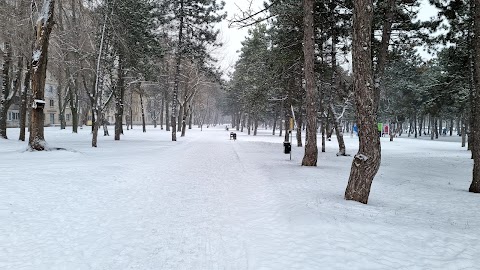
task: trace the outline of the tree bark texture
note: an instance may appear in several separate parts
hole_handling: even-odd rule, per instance
[[[34,100],[44,100],[45,87],[48,56],[48,49],[50,36],[54,23],[53,19],[54,15],[55,0],[44,1],[43,10],[36,23],[35,30],[35,42],[32,60],[32,92]],[[42,106],[39,106],[32,110],[31,127],[29,142],[29,146],[31,150],[40,151],[46,150],[46,144],[44,136],[44,111]]]
[[[339,147],[339,151],[336,156],[346,156],[346,147],[344,142],[343,133],[341,129],[341,117],[337,116],[334,105],[334,101],[333,94],[334,96],[334,91],[338,90],[337,85],[337,63],[336,58],[337,52],[336,48],[337,44],[337,36],[335,14],[335,10],[337,5],[336,0],[331,0],[330,5],[330,9],[332,18],[330,23],[332,39],[332,43],[331,56],[332,66],[331,87],[329,104],[328,108],[333,119],[333,123],[336,134],[337,140]]]
[[[63,107],[63,86],[61,82],[60,82],[57,88],[57,101],[59,113],[59,115],[60,129],[63,130],[66,128],[65,111]],[[68,85],[66,88],[67,89]]]
[[[117,70],[118,78],[116,87],[115,92],[115,102],[116,100],[115,106],[116,110],[115,115],[115,131],[114,140],[119,141],[123,132],[123,123],[124,107],[125,85],[123,66],[124,57],[122,52],[120,52],[118,58],[118,66]]]
[[[467,122],[465,114],[465,112],[462,118],[461,125],[461,147],[465,147],[466,145],[466,137],[467,129],[466,122]]]
[[[194,109],[195,108],[190,108],[189,117],[188,125],[188,129],[190,129],[191,130],[193,126]],[[195,112],[196,114],[196,111]]]
[[[474,159],[475,150],[473,149],[475,145],[475,116],[477,111],[476,108],[475,96],[478,85],[476,74],[476,70],[478,66],[476,62],[480,60],[475,54],[479,50],[477,42],[478,34],[475,29],[478,23],[476,20],[478,15],[475,7],[478,5],[475,0],[469,0],[470,14],[474,19],[472,23],[468,32],[467,41],[469,44],[468,48],[469,52],[469,70],[470,75],[469,86],[470,90],[469,93],[470,109],[468,141],[468,150],[471,150],[472,155],[472,159]]]
[[[387,0],[384,4],[386,9],[385,18],[383,24],[382,34],[382,38],[378,54],[377,68],[376,72],[375,85],[375,112],[377,112],[379,108],[380,102],[383,79],[387,63],[388,54],[388,50],[390,43],[393,22],[394,16],[394,9],[396,0]]]
[[[352,56],[353,60],[354,88],[356,107],[356,117],[358,125],[359,149],[353,160],[349,179],[345,194],[345,199],[352,200],[367,204],[372,183],[375,176],[380,166],[381,156],[381,152],[380,139],[378,135],[375,98],[375,89],[373,83],[372,58],[371,53],[372,39],[371,34],[373,18],[373,0],[356,0],[354,3]]]
[[[325,153],[326,151],[326,132],[325,117],[322,117],[321,120],[321,137],[322,137],[321,141],[322,145],[321,149],[322,153]]]
[[[289,123],[290,119],[289,121],[289,114],[287,115],[285,115],[284,124],[285,133],[284,136],[284,142],[289,142],[290,140]]]
[[[170,114],[169,108],[168,93],[169,92],[165,91],[165,127],[166,131],[170,131],[171,124],[170,123],[170,117],[169,112]]]
[[[314,0],[304,0],[304,49],[303,47],[304,55],[304,71],[306,94],[306,133],[307,139],[305,145],[305,153],[302,162],[302,166],[317,166],[318,153],[317,142],[317,137],[316,133],[317,129],[317,119],[316,96],[316,91],[314,67],[315,50],[314,27]]]
[[[303,146],[302,141],[302,132],[303,118],[301,113],[299,113],[296,120],[297,127],[296,131],[297,147],[301,147]]]
[[[476,110],[475,114],[471,116],[474,117],[474,133],[473,131],[474,138],[474,142],[480,142],[480,0],[475,0],[475,10],[474,41],[475,55],[474,53],[475,61],[475,88],[476,92],[475,96]],[[480,193],[480,148],[478,145],[472,148],[472,155],[474,160],[473,177],[472,182],[470,186],[469,191],[475,193]]]
[[[30,88],[31,72],[31,65],[29,62],[27,65],[27,70],[24,78],[24,82],[21,94],[20,115],[20,131],[19,140],[24,141],[25,141],[26,135],[27,112],[28,106],[28,93]]]
[[[177,132],[181,132],[182,128],[182,122],[184,114],[184,107],[181,102],[179,105],[178,116],[176,120],[178,121],[177,126]]]
[[[184,0],[180,0],[180,11],[182,14],[180,17],[178,36],[178,41],[176,55],[176,63],[174,79],[173,99],[172,104],[172,113],[171,117],[172,133],[172,142],[177,140],[176,134],[177,130],[176,124],[177,114],[177,104],[179,84],[181,68],[182,55],[183,45],[183,37],[184,19],[183,14],[184,10]]]
[[[7,117],[8,109],[10,106],[11,101],[10,94],[10,79],[11,61],[12,63],[11,54],[11,47],[8,41],[5,45],[5,49],[3,57],[4,61],[2,67],[2,81],[3,79],[0,97],[0,137],[4,139],[8,139],[7,134]]]
[[[414,118],[414,137],[417,138],[418,138],[417,127],[417,115],[415,111]]]
[[[12,104],[14,98],[20,87],[23,69],[23,57],[18,57],[17,70],[13,84],[10,78],[11,76],[10,72],[13,68],[12,67],[12,61],[11,57],[12,53],[11,48],[9,43],[6,43],[7,49],[5,54],[6,58],[4,62],[3,71],[3,78],[5,78],[2,85],[2,91],[0,99],[0,137],[7,139],[7,122],[8,110]]]
[[[163,127],[164,112],[165,106],[166,108],[165,103],[165,99],[163,96],[161,102],[160,117],[159,122],[161,130],[165,129]]]
[[[143,133],[146,133],[146,126],[145,113],[143,99],[143,95],[144,94],[140,93],[140,101],[141,109],[142,123]]]

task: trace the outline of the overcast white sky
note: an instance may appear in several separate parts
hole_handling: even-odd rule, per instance
[[[239,8],[246,10],[249,6],[249,0],[224,0],[226,5],[225,4],[225,9],[227,13],[227,21],[225,21],[220,24],[220,39],[223,43],[223,47],[216,53],[217,57],[220,61],[220,66],[225,70],[233,71],[233,67],[237,59],[239,54],[237,53],[242,47],[241,43],[245,38],[248,34],[248,29],[228,28],[228,22],[234,15],[239,13]],[[261,8],[263,1],[259,0],[254,0],[256,6],[252,7],[256,10]]]
[[[220,34],[220,39],[224,45],[215,54],[223,70],[233,71],[233,67],[238,57],[238,52],[242,47],[241,43],[248,34],[248,29],[228,28],[228,22],[225,21],[220,24],[221,33]],[[225,0],[226,4],[225,9],[228,14],[228,19],[231,19],[235,14],[239,12],[238,7],[244,9],[248,8],[249,0]],[[420,7],[419,19],[423,21],[429,20],[433,16],[435,16],[437,12],[435,8],[428,3],[428,0],[422,0],[422,3]],[[259,10],[262,6],[263,0],[254,0],[254,9]]]

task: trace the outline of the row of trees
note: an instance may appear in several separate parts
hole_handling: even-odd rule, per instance
[[[478,57],[480,0],[431,1],[440,11],[438,20],[427,23],[417,22],[416,15],[420,1],[412,0],[273,0],[265,4],[264,10],[232,21],[237,27],[256,25],[245,42],[232,79],[225,87],[222,107],[232,118],[234,127],[255,132],[261,122],[277,123],[296,115],[298,144],[301,145],[302,126],[306,126],[306,145],[302,166],[317,166],[317,123],[320,127],[323,152],[326,138],[334,129],[339,145],[339,155],[347,155],[342,132],[343,121],[355,120],[359,128],[360,148],[354,159],[345,198],[367,203],[371,185],[380,164],[380,143],[377,126],[378,120],[388,120],[392,123],[413,122],[417,131],[417,121],[429,116],[432,129],[438,130],[438,118],[459,116],[464,126],[463,135],[469,130],[469,145],[475,162],[474,177],[470,191],[480,193],[480,149],[474,147],[479,135],[479,78]],[[92,146],[96,147],[99,126],[104,122],[107,110],[115,110],[115,140],[120,140],[128,101],[128,91],[136,91],[140,98],[142,116],[148,107],[155,119],[167,119],[167,131],[171,125],[173,142],[180,130],[183,137],[187,128],[195,119],[200,126],[212,112],[210,104],[219,104],[223,86],[219,72],[212,67],[211,51],[219,45],[214,25],[226,17],[221,12],[223,5],[214,0],[181,0],[175,1],[151,0],[55,1],[51,0],[33,1],[0,1],[2,54],[2,90],[0,102],[0,135],[6,139],[6,112],[17,97],[21,106],[21,135],[25,136],[26,119],[30,118],[30,146],[32,150],[46,150],[43,132],[44,93],[47,65],[58,84],[58,104],[61,114],[61,122],[65,123],[64,111],[69,107],[74,121],[72,132],[76,132],[81,106],[87,106],[93,119]],[[445,47],[436,59],[425,63],[417,57],[414,48],[419,45],[432,46],[442,43]],[[341,69],[350,51],[352,55],[353,76]],[[144,107],[143,96],[152,96],[154,102]],[[441,28],[446,30],[432,39],[430,34]]]
[[[391,141],[397,131],[401,134],[405,126],[409,126],[408,134],[421,135],[427,119],[432,136],[443,128],[442,123],[449,119],[449,129],[457,122],[462,124],[459,133],[464,137],[468,134],[468,144],[475,162],[475,172],[470,191],[480,193],[478,170],[479,165],[478,149],[474,149],[479,114],[477,108],[479,85],[475,66],[480,60],[477,56],[478,24],[475,16],[480,16],[475,10],[480,6],[477,1],[429,1],[439,9],[439,16],[428,22],[421,22],[416,18],[421,1],[409,0],[358,0],[354,1],[332,0],[306,0],[302,1],[276,0],[265,4],[262,11],[234,19],[231,23],[239,27],[255,25],[243,46],[233,77],[227,88],[227,113],[232,115],[234,125],[239,129],[255,130],[259,122],[273,123],[275,130],[278,121],[288,123],[293,110],[296,117],[298,146],[302,146],[301,137],[302,127],[306,126],[306,140],[305,153],[302,166],[317,166],[317,130],[321,133],[323,152],[325,137],[336,131],[339,147],[339,155],[347,155],[342,133],[344,122],[353,120],[358,124],[360,148],[354,159],[345,198],[367,203],[372,181],[380,165],[380,144],[377,122],[386,122],[390,124]],[[428,61],[423,61],[416,50],[420,46],[439,52],[436,57]],[[350,51],[352,55],[352,76],[343,70]]]
[[[2,89],[0,112],[0,135],[7,139],[6,119],[7,111],[15,101],[21,106],[21,140],[24,140],[26,123],[30,122],[30,147],[34,150],[46,149],[43,133],[44,118],[45,82],[48,65],[49,77],[58,83],[57,91],[61,128],[65,128],[66,123],[65,114],[67,108],[71,111],[73,123],[72,129],[75,134],[79,125],[80,113],[89,111],[92,119],[92,146],[96,147],[99,127],[104,123],[107,112],[115,110],[115,140],[119,140],[123,132],[123,120],[132,106],[134,94],[139,96],[143,115],[150,112],[153,119],[159,119],[162,126],[165,118],[167,130],[172,130],[172,140],[176,140],[177,127],[184,137],[189,117],[192,122],[194,113],[197,109],[197,122],[204,122],[207,117],[214,114],[222,83],[220,74],[213,64],[212,51],[219,45],[214,25],[226,16],[221,11],[224,5],[215,0],[202,1],[196,0],[165,1],[137,0],[118,1],[114,0],[94,1],[77,0],[59,1],[0,1],[1,21],[0,40],[3,44]]]

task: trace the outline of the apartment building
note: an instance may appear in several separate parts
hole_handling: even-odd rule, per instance
[[[45,106],[44,110],[45,120],[45,126],[55,126],[60,125],[60,110],[58,104],[58,85],[52,76],[48,72],[47,76],[45,88]],[[20,98],[17,96],[10,107],[7,114],[7,127],[12,128],[19,127],[20,103]],[[65,116],[67,125],[72,125],[72,117],[71,110],[67,107],[65,111]]]

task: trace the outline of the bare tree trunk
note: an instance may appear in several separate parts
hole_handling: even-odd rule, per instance
[[[297,119],[297,126],[296,135],[297,143],[297,147],[302,147],[302,133],[303,117],[301,113],[299,112],[296,121]]]
[[[92,125],[91,127],[92,135],[95,127],[96,118],[95,114],[96,116],[95,112],[96,113],[94,108],[92,108],[91,111]],[[96,147],[95,145],[94,147]]]
[[[105,114],[103,112],[101,116],[101,121],[103,128],[104,132],[104,136],[109,136],[109,134],[107,122],[105,118]]]
[[[395,14],[395,10],[394,10],[397,0],[386,0],[385,5],[386,9],[385,17],[383,21],[382,37],[379,50],[378,57],[375,82],[374,89],[375,87],[375,102],[374,100],[375,108],[375,112],[377,112],[380,104],[381,88],[382,90],[383,79],[387,63],[388,53],[388,49],[390,45],[391,36],[392,32],[392,27]]]
[[[177,126],[177,132],[181,132],[182,128],[182,122],[184,114],[184,107],[180,102],[179,107],[178,114],[178,118],[175,120],[178,121]]]
[[[133,106],[131,103],[129,110],[130,115],[130,119],[129,123],[125,123],[128,125],[126,126],[130,125],[130,129],[133,129],[133,110],[132,106]]]
[[[69,68],[67,66],[66,71],[66,78],[70,85],[70,90],[68,93],[71,113],[72,115],[72,133],[78,133],[79,119],[79,104],[78,81],[78,75],[71,77],[72,75]],[[75,0],[71,0],[71,14],[72,24],[74,27],[74,31],[77,32],[79,31],[78,28],[76,6]],[[78,40],[75,40],[75,45],[78,49],[79,45]],[[78,58],[79,54],[75,52],[74,58]],[[70,58],[68,53],[66,55],[67,62]],[[63,20],[61,23],[62,31],[64,31],[63,24]],[[60,7],[60,11],[61,13],[64,7]],[[58,16],[62,18],[62,15]],[[61,3],[63,1],[58,1]]]
[[[92,147],[97,147],[98,141],[98,130],[102,120],[103,112],[102,104],[103,94],[103,76],[102,59],[104,51],[103,51],[105,44],[106,27],[108,18],[108,14],[105,14],[102,30],[98,55],[96,62],[96,68],[95,73],[92,93],[88,95],[91,101],[92,105]],[[121,59],[119,59],[119,65],[118,69],[121,69],[122,63]],[[86,81],[84,77],[84,85],[86,85]],[[118,75],[122,78],[121,74]],[[89,89],[86,86],[85,89]]]
[[[453,116],[450,120],[450,124],[449,131],[450,136],[453,136],[453,131],[454,121]]]
[[[335,111],[333,95],[333,91],[337,89],[337,62],[336,58],[337,52],[336,48],[337,44],[337,37],[335,15],[335,10],[337,6],[336,0],[331,0],[330,2],[331,22],[330,29],[331,27],[332,37],[331,59],[332,63],[331,90],[328,107],[329,112],[332,116],[333,123],[336,134],[337,140],[339,147],[339,151],[336,156],[346,156],[346,147],[344,142],[343,133],[341,129],[340,121],[341,117],[338,117]]]
[[[317,166],[318,153],[317,142],[317,119],[315,75],[314,70],[315,47],[314,32],[314,0],[304,0],[304,49],[303,47],[304,55],[304,72],[306,95],[306,133],[307,137],[305,145],[305,153],[302,162],[302,166]]]
[[[475,28],[476,28],[479,21],[474,20],[469,29],[467,33],[467,41],[470,45],[468,46],[469,54],[469,69],[470,73],[469,88],[470,113],[469,120],[468,131],[466,132],[468,136],[468,150],[471,150],[471,158],[474,159],[475,149],[475,121],[476,108],[475,96],[477,91],[478,85],[480,82],[477,81],[476,73],[476,69],[478,66],[476,62],[480,60],[476,54],[480,48],[476,47],[480,44],[480,42],[477,43],[478,36],[475,35],[479,34]],[[470,9],[470,15],[475,18],[480,18],[480,15],[476,14],[475,6],[479,4],[474,0],[470,0],[468,4]]]
[[[462,115],[461,115],[457,117],[456,122],[456,131],[457,135],[460,135],[461,130],[461,126],[460,122],[461,122]]]
[[[166,92],[165,97],[165,129],[166,131],[170,131],[171,126],[170,121],[171,120],[170,117],[169,104],[170,106],[168,99],[168,95]]]
[[[146,133],[146,128],[145,113],[143,101],[143,95],[144,94],[140,93],[140,99],[141,109],[142,121],[143,133]]]
[[[178,41],[176,53],[175,57],[176,63],[174,79],[173,99],[172,104],[172,114],[171,118],[172,132],[172,142],[177,140],[176,134],[177,130],[176,124],[177,112],[177,104],[179,84],[180,77],[183,46],[183,38],[184,18],[183,14],[184,10],[184,0],[180,0],[180,13],[181,11],[180,19],[178,37]]]
[[[321,120],[321,128],[322,144],[322,153],[325,153],[326,151],[326,132],[325,117],[322,117]]]
[[[328,108],[327,110],[328,113],[327,113],[325,128],[326,133],[326,137],[328,141],[331,141],[331,137],[333,132],[333,130],[330,124],[330,120],[331,114],[330,115]]]
[[[443,120],[444,119],[440,118],[438,120],[438,130],[437,134],[440,133],[440,135],[443,135]]]
[[[163,128],[164,118],[165,103],[165,99],[166,98],[162,97],[161,105],[160,116],[160,120],[159,122],[161,130],[165,129]]]
[[[97,147],[98,143],[98,132],[100,123],[99,119],[95,119],[98,120],[93,122],[93,114],[92,116],[92,147]],[[95,111],[95,115],[97,112],[99,111]]]
[[[189,122],[188,120],[189,124],[188,125],[190,130],[192,129],[193,123],[193,118],[194,110],[193,107],[189,114]],[[196,114],[196,111],[195,112]]]
[[[57,100],[59,115],[60,129],[62,130],[66,129],[65,110],[64,111],[63,100],[63,86],[61,82],[59,82],[59,84],[57,88]],[[67,84],[67,86],[66,89],[68,86]]]
[[[254,134],[252,135],[256,136],[257,135],[258,127],[258,121],[257,116],[255,116],[254,121]]]
[[[431,130],[430,139],[433,140],[434,140],[435,136],[435,118],[431,116],[430,115],[429,124],[429,130]]]
[[[272,135],[275,135],[276,131],[277,123],[278,119],[278,115],[276,111],[273,122]]]
[[[11,48],[9,43],[6,43],[6,51],[4,56],[6,60],[4,61],[3,70],[3,78],[2,91],[0,95],[0,137],[7,139],[7,122],[8,110],[12,103],[14,98],[20,87],[23,69],[23,57],[18,57],[17,70],[16,75],[13,81],[13,86],[10,77],[10,70],[12,67],[11,53],[12,54]]]
[[[414,137],[417,138],[418,138],[417,129],[417,115],[415,111],[414,118],[414,135],[415,133]]]
[[[375,102],[375,91],[373,83],[372,58],[371,55],[372,37],[371,37],[373,17],[373,0],[356,0],[354,3],[352,56],[353,60],[354,87],[356,106],[356,118],[358,122],[359,134],[359,150],[352,163],[351,171],[347,187],[345,193],[345,199],[350,200],[354,200],[366,204],[368,201],[370,191],[373,180],[380,166],[381,157],[380,144],[380,139],[378,135]]]
[[[157,108],[153,109],[153,116],[151,113],[152,117],[152,121],[155,129],[156,129],[158,124],[157,121],[158,120],[157,115],[156,109]]]
[[[72,118],[72,133],[78,133],[79,120],[78,107],[78,90],[76,80],[72,83],[71,87],[74,87],[69,92],[70,110],[71,108]]]
[[[285,130],[284,138],[284,142],[289,142],[290,140],[289,123],[289,116],[287,115],[285,115],[285,119],[284,123],[285,122],[284,126]]]
[[[4,139],[8,139],[7,134],[7,119],[8,109],[10,106],[10,80],[11,58],[11,47],[9,43],[5,43],[5,50],[3,58],[2,73],[2,87],[0,95],[0,137]]]
[[[238,112],[237,119],[237,125],[236,130],[239,131],[241,127],[241,131],[242,133],[245,125],[245,116],[243,112],[239,113]]]
[[[118,74],[117,85],[115,91],[116,92],[115,97],[115,133],[114,140],[116,141],[120,140],[121,136],[123,133],[123,124],[124,106],[125,84],[123,66],[124,60],[124,56],[123,52],[119,52],[118,56],[118,60],[117,73]]]
[[[238,118],[238,122],[237,131],[244,132],[244,129],[246,125],[246,115],[245,113],[241,113]]]
[[[431,121],[432,123],[431,118],[432,118],[430,114],[428,118],[427,121],[428,119],[427,130],[427,135],[431,135],[430,131],[431,125]]]
[[[29,146],[31,150],[40,151],[46,150],[46,143],[44,137],[44,112],[43,108],[45,104],[44,99],[45,86],[48,56],[48,48],[50,35],[53,27],[54,21],[53,22],[55,1],[56,0],[44,1],[43,10],[46,14],[40,14],[36,24],[35,35],[36,38],[33,52],[32,63],[32,68],[33,72],[32,77],[32,88],[33,98],[38,106],[32,110],[32,127],[29,139]],[[41,102],[43,102],[43,106],[39,106]]]
[[[409,137],[411,137],[411,135],[413,132],[412,127],[413,129],[413,121],[410,117],[409,121],[408,136]]]
[[[466,146],[466,141],[467,125],[466,127],[467,123],[466,116],[464,115],[461,122],[461,135],[462,141],[461,146],[464,147]]]
[[[395,123],[391,122],[389,124],[389,134],[390,132],[389,136],[390,134],[389,138],[390,136],[390,141],[394,141],[395,131],[394,132],[395,128],[394,124]]]
[[[285,119],[283,106],[283,100],[282,102],[282,106],[280,115],[279,120],[279,137],[282,137],[283,135],[283,119]]]
[[[25,141],[26,135],[27,112],[28,106],[28,93],[30,88],[31,72],[31,64],[27,62],[27,70],[24,78],[24,82],[21,94],[20,116],[20,131],[19,140],[24,141]]]
[[[422,136],[422,132],[424,123],[424,115],[421,115],[419,125],[419,134],[420,138]]]
[[[334,111],[333,104],[330,104],[330,110],[333,118],[333,122],[339,147],[339,151],[337,154],[337,156],[348,156],[346,153],[346,148],[343,136],[343,132],[342,132],[339,121]]]
[[[480,0],[475,0],[475,13],[474,34],[475,32],[474,44],[475,52],[474,56],[475,70],[475,100],[471,100],[475,105],[475,113],[470,117],[474,117],[473,134],[474,138],[473,140],[477,145],[472,148],[472,155],[474,160],[473,177],[472,182],[469,188],[469,192],[480,193],[480,147],[478,147],[478,142],[480,142]]]
[[[184,137],[186,133],[186,126],[187,128],[186,122],[188,115],[188,109],[189,105],[185,103],[185,105],[183,107],[183,111],[181,121],[181,137]]]

